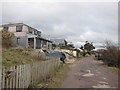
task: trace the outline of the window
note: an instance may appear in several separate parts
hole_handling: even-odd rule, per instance
[[[41,32],[39,31],[38,30],[38,35],[41,36]]]
[[[17,26],[16,27],[16,32],[22,32],[23,25],[19,25]]]
[[[20,37],[18,37],[17,40],[17,44],[20,44]]]
[[[10,28],[8,27],[4,27],[3,30],[8,30]]]
[[[30,26],[29,29],[29,33],[31,33],[32,35],[33,31],[33,30]]]
[[[37,35],[37,31],[35,30],[34,29],[34,34]]]

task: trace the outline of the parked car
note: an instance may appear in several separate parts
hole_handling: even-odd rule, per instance
[[[102,53],[98,53],[96,54],[95,55],[96,59],[99,60],[103,60],[103,54]]]

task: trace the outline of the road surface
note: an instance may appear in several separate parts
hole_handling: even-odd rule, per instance
[[[92,56],[88,57],[87,57],[80,60],[72,65],[70,65],[70,72],[68,72],[67,76],[63,82],[61,86],[61,88],[113,88],[113,89],[118,87],[118,73],[110,70],[111,69],[108,69],[104,67],[103,68],[103,63],[97,60],[94,60],[94,57]]]

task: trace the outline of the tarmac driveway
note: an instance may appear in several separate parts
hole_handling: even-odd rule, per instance
[[[111,69],[108,69],[104,67],[103,68],[102,62],[96,60],[95,61],[93,56],[92,55],[91,57],[87,57],[82,59],[74,64],[70,65],[70,73],[69,71],[66,78],[63,82],[61,88],[117,88],[118,86],[118,73],[110,70]]]

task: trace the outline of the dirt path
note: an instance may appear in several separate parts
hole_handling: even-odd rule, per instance
[[[91,57],[87,57],[82,59],[76,63],[70,66],[71,69],[70,72],[69,71],[67,77],[62,84],[61,88],[117,88],[118,86],[118,76],[117,72],[114,72],[108,69],[103,67],[101,62],[93,59],[92,55]]]

